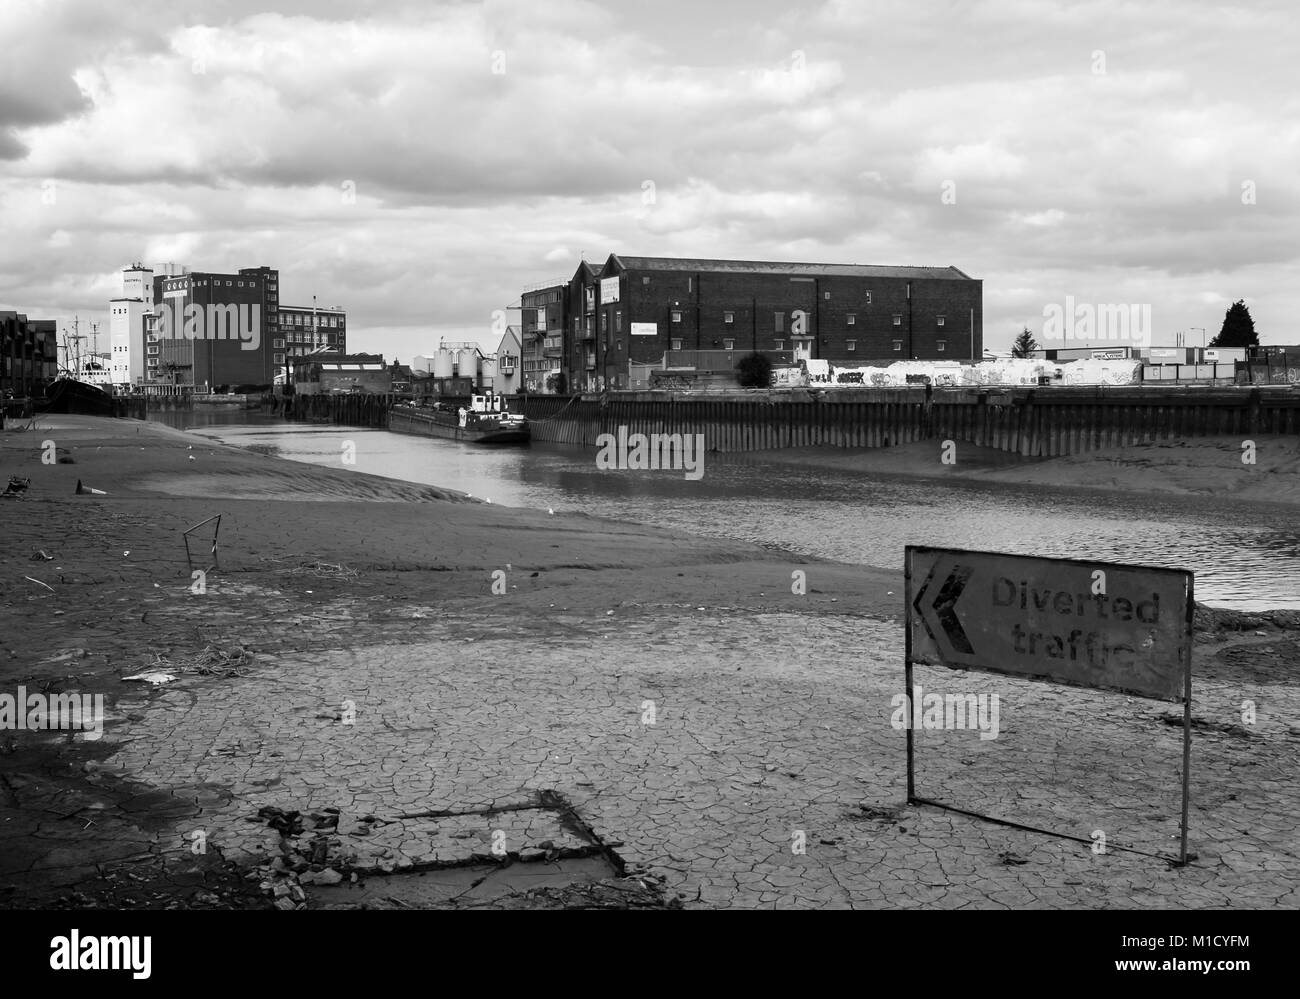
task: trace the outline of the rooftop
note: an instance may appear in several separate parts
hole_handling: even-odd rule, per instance
[[[368,354],[339,354],[320,352],[297,358],[297,362],[317,363],[334,368],[341,367],[357,367],[365,365],[382,365],[384,360],[382,355]]]
[[[950,279],[972,280],[969,276],[955,267],[872,265],[771,261],[753,261],[698,258],[647,257],[611,254],[609,259],[630,270],[688,271],[722,273],[738,273],[742,272],[816,276],[874,277]]]

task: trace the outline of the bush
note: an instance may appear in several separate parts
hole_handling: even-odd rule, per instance
[[[768,388],[771,383],[772,362],[769,358],[755,351],[739,361],[736,366],[737,380],[740,385],[745,387]]]

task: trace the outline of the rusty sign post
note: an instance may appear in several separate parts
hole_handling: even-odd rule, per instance
[[[987,672],[1184,703],[1184,729],[1180,866],[1186,865],[1190,783],[1193,574],[1187,571],[1098,562],[909,546],[905,548],[906,608],[905,663],[906,703],[912,711],[914,663]],[[908,801],[950,807],[915,796],[913,730],[906,728]]]

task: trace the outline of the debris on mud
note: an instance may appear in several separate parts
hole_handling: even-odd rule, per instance
[[[466,904],[457,907],[515,910],[576,909],[584,910],[599,909],[631,910],[636,909],[675,910],[683,908],[679,898],[666,898],[658,887],[641,878],[620,878],[533,889],[499,898]]]
[[[153,662],[147,664],[151,672],[165,673],[169,670],[179,673],[192,673],[203,676],[244,677],[253,673],[254,656],[241,646],[231,646],[226,650],[210,644],[198,653],[190,656],[171,658],[156,653]]]

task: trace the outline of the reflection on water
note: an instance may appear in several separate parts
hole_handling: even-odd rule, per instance
[[[900,569],[906,543],[1166,566],[1194,570],[1199,601],[1243,609],[1300,608],[1300,527],[1293,507],[1199,498],[1075,494],[1062,489],[881,479],[851,472],[818,470],[771,463],[753,455],[706,455],[704,478],[690,482],[682,472],[598,472],[592,450],[537,444],[527,448],[491,448],[365,429],[282,423],[254,413],[160,413],[167,423],[280,457],[341,467],[345,441],[355,442],[355,470],[459,490],[506,505],[583,511],[588,514],[749,541],[843,561]]]

